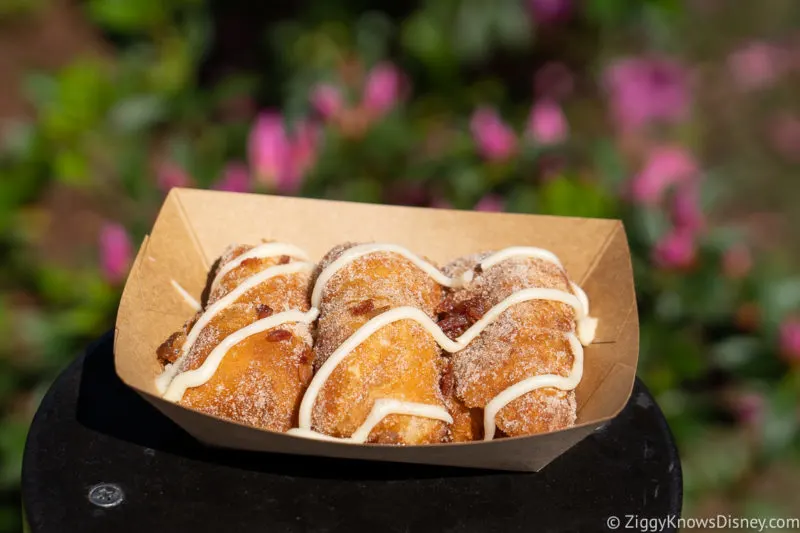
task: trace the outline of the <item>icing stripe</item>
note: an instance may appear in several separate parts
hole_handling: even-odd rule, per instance
[[[563,269],[562,264],[557,256],[552,252],[545,249],[533,247],[522,247],[516,246],[503,249],[487,257],[480,262],[481,269],[486,270],[508,259],[516,257],[528,257],[548,261],[553,263]]]
[[[186,291],[175,279],[171,280],[171,284],[182,297],[186,303],[190,306],[196,311],[201,311],[202,307],[199,302]]]
[[[519,291],[511,295],[490,309],[485,315],[454,341],[447,337],[441,328],[431,318],[418,308],[408,306],[391,309],[369,320],[348,338],[336,349],[316,372],[302,400],[299,412],[299,428],[310,429],[313,406],[322,387],[339,363],[356,348],[378,330],[392,323],[402,320],[413,320],[426,329],[443,349],[451,353],[463,349],[506,310],[516,304],[533,300],[548,300],[559,301],[574,307],[579,318],[578,323],[579,327],[583,307],[575,295],[555,289],[533,288]]]
[[[197,387],[203,385],[213,376],[227,352],[237,344],[251,336],[287,323],[304,323],[308,324],[314,321],[318,315],[318,310],[313,308],[306,313],[296,310],[282,312],[257,321],[229,335],[212,350],[201,366],[196,369],[182,372],[173,379],[163,396],[167,400],[174,402],[180,401],[188,388]]]
[[[447,276],[434,266],[404,247],[392,244],[369,243],[352,247],[346,250],[320,273],[313,288],[311,303],[313,307],[319,307],[321,302],[325,287],[332,277],[342,268],[359,257],[380,252],[396,253],[412,261],[415,265],[428,274],[440,285],[451,288],[460,288],[472,281],[474,274],[470,269],[453,278]],[[503,249],[488,256],[479,263],[481,270],[486,270],[508,259],[516,257],[528,257],[548,261],[556,265],[563,270],[563,266],[558,257],[552,252],[542,248],[517,246]],[[570,282],[573,292],[575,292],[584,308],[584,314],[588,315],[588,299],[584,291],[574,283]]]
[[[295,262],[281,265],[270,267],[244,280],[239,286],[207,308],[190,330],[182,347],[181,354],[174,364],[166,366],[162,374],[156,378],[156,385],[159,392],[163,394],[179,370],[182,363],[202,331],[215,316],[226,307],[232,304],[247,292],[270,278],[282,275],[303,272],[310,272],[313,268],[313,264],[304,262]]]
[[[275,242],[271,242],[256,246],[223,265],[218,271],[211,285],[211,293],[222,278],[228,273],[239,266],[248,259],[260,259],[279,256],[286,256],[308,262],[309,258],[305,251],[296,246],[290,244]]]
[[[573,365],[570,373],[567,377],[553,374],[538,375],[525,379],[505,389],[484,406],[484,440],[488,441],[493,439],[495,432],[496,416],[499,411],[511,402],[527,393],[540,388],[551,387],[566,391],[575,389],[582,378],[584,353],[583,348],[574,334],[568,334],[567,338],[572,349]]]
[[[442,273],[439,269],[418,256],[406,248],[398,245],[388,244],[369,243],[355,246],[344,251],[339,257],[320,272],[312,292],[311,305],[319,308],[325,286],[330,279],[342,268],[359,257],[373,253],[384,252],[395,253],[409,260],[422,270],[428,274],[440,285],[453,288],[462,286],[472,279],[473,273],[469,271],[456,278],[451,278]]]
[[[309,438],[328,441],[364,443],[373,429],[386,417],[393,414],[415,416],[438,420],[451,424],[453,423],[453,419],[446,409],[440,406],[383,398],[375,401],[373,407],[364,422],[353,433],[350,437],[342,438],[334,437],[308,429],[300,428],[294,428],[287,431],[288,434]]]

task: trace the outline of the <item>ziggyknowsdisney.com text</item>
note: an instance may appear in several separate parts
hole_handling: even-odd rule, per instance
[[[609,530],[634,530],[644,533],[659,532],[667,530],[716,529],[746,529],[757,531],[800,529],[800,518],[756,518],[738,517],[730,515],[719,515],[712,517],[697,518],[689,517],[679,517],[675,515],[668,515],[664,517],[648,517],[632,514],[616,516],[609,516],[605,523]]]

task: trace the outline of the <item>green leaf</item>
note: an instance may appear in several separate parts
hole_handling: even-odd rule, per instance
[[[521,213],[536,213],[538,210],[538,193],[536,187],[529,185],[518,185],[508,196],[506,210],[510,212]]]
[[[781,382],[772,386],[768,394],[768,401],[762,428],[763,446],[763,455],[769,459],[773,459],[786,451],[790,447],[797,436],[800,423],[797,416],[797,407],[800,402],[800,387],[797,379],[793,379],[793,375],[787,375]]]
[[[376,203],[380,202],[382,195],[382,188],[380,183],[374,180],[367,178],[357,178],[349,180],[342,184],[341,189],[343,198],[352,201],[361,202]]]
[[[457,56],[468,62],[476,62],[485,59],[488,55],[491,48],[493,14],[493,6],[480,0],[464,0],[457,13],[454,23],[453,47]]]
[[[392,22],[387,16],[382,13],[373,11],[363,14],[356,23],[355,34],[356,47],[360,56],[368,65],[376,63],[387,55],[387,45],[392,36],[394,29]]]
[[[634,10],[631,0],[587,0],[585,8],[585,12],[588,18],[598,23],[603,26],[616,26],[622,23]]]
[[[55,152],[54,167],[56,178],[66,184],[78,186],[86,186],[89,182],[89,173],[88,162],[84,154],[74,149],[63,149]]]
[[[634,231],[636,235],[644,241],[648,248],[653,246],[666,234],[670,227],[670,223],[664,212],[658,209],[638,208],[633,211],[630,229]]]
[[[441,68],[449,71],[453,69],[453,58],[452,47],[448,38],[449,33],[446,28],[439,27],[434,18],[424,10],[415,13],[404,22],[401,29],[401,43],[411,56],[415,57],[427,66],[430,72],[436,75]]]
[[[694,494],[715,490],[728,487],[744,473],[752,459],[752,455],[744,438],[739,434],[712,427],[707,429],[695,440],[685,443],[681,450],[681,455],[684,478],[684,485],[687,493]]]
[[[762,320],[769,329],[776,329],[786,315],[797,311],[800,307],[800,278],[790,278],[786,279],[776,279],[770,280],[762,286],[759,295],[760,305],[762,312]]]
[[[585,217],[607,217],[612,215],[614,211],[614,202],[596,183],[583,183],[564,177],[547,181],[541,188],[540,195],[539,212],[543,214],[562,215]]]
[[[592,151],[594,165],[597,170],[598,176],[601,182],[607,190],[613,193],[620,190],[628,177],[628,172],[624,162],[619,151],[613,143],[609,140],[603,140],[594,145]]]
[[[762,353],[761,341],[755,337],[747,336],[734,336],[725,339],[715,345],[711,349],[711,357],[712,361],[722,368],[728,370],[736,370],[746,366]]]
[[[169,5],[168,0],[89,0],[88,5],[88,11],[91,18],[99,24],[113,31],[128,33],[133,33],[151,30],[166,23],[167,19],[167,9]]]
[[[507,48],[513,50],[519,50],[529,45],[532,39],[533,33],[533,27],[530,14],[523,4],[523,3],[517,0],[505,0],[494,2],[494,19],[493,32],[496,39]]]
[[[57,81],[53,76],[42,73],[32,73],[25,77],[23,83],[23,91],[28,99],[39,109],[46,104],[51,102],[58,96],[58,85]]]
[[[0,458],[2,458],[2,462],[0,462],[0,488],[7,489],[16,485],[21,474],[22,458],[25,442],[28,430],[28,424],[22,421],[13,419],[6,417],[2,424],[3,429],[0,433]]]
[[[163,99],[156,95],[137,95],[120,101],[109,111],[109,119],[113,127],[123,133],[133,133],[147,128],[153,125],[162,119],[166,115],[167,107]]]
[[[453,200],[456,207],[465,208],[471,208],[486,191],[484,177],[478,168],[464,164],[462,164],[453,169],[450,177],[451,188],[453,191]]]

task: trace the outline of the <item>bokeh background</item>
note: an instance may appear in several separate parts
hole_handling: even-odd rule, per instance
[[[131,259],[170,187],[181,186],[464,209],[623,218],[632,247],[641,317],[640,376],[659,400],[679,444],[685,475],[685,515],[793,516],[800,507],[800,278],[798,274],[800,202],[800,4],[795,0],[305,0],[301,2],[170,0],[0,0],[0,389],[0,532],[20,530],[19,474],[26,431],[38,403],[53,378],[92,339],[110,328]]]

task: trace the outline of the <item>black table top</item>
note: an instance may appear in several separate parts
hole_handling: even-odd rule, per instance
[[[606,531],[609,517],[617,516],[624,526],[628,515],[657,519],[681,512],[682,480],[679,459],[667,424],[646,388],[639,381],[624,412],[536,474],[331,459],[213,449],[202,445],[145,402],[117,378],[113,368],[112,335],[108,333],[62,373],[44,398],[29,433],[23,464],[23,503],[31,533],[110,532],[337,531]],[[99,483],[114,483],[125,496],[117,506],[104,508],[89,501],[88,492]],[[101,490],[99,503],[113,501],[117,493]]]

